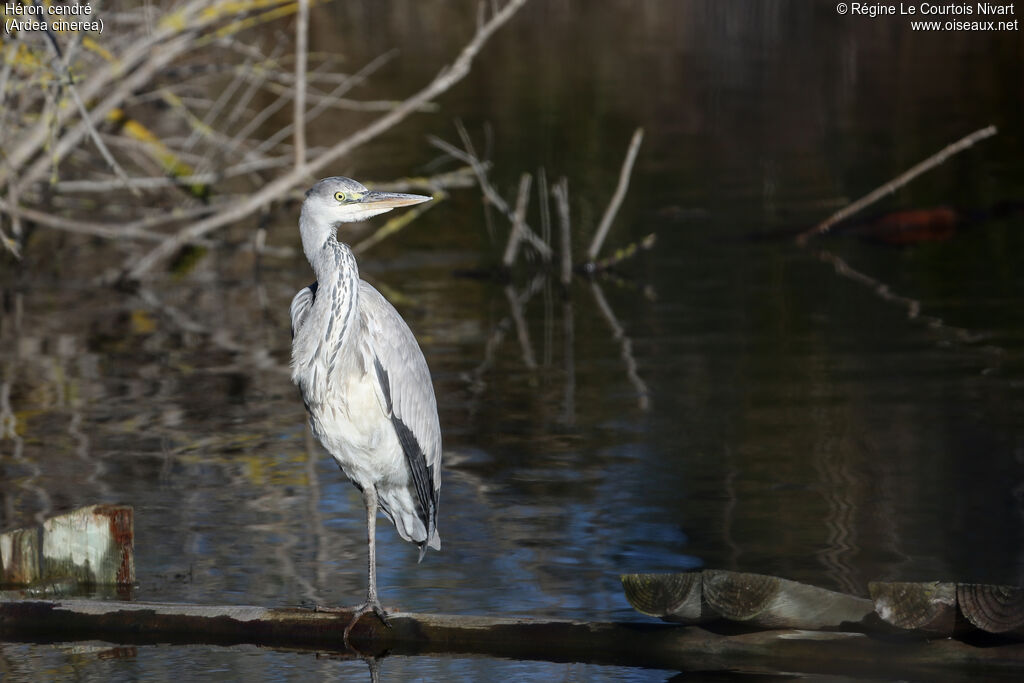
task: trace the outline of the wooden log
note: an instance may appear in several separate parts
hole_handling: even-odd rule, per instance
[[[133,542],[133,511],[130,506],[116,505],[92,505],[47,519],[41,526],[11,531],[0,535],[0,583],[9,586],[73,582],[89,585],[112,585],[131,586],[135,581]]]
[[[878,615],[883,621],[898,628],[932,637],[949,637],[953,635],[956,623],[956,584],[943,582],[870,582],[869,591]]]
[[[849,629],[854,625],[863,625],[873,613],[873,606],[869,600],[773,576],[717,570],[705,570],[702,574],[703,591],[702,598],[705,617],[714,614],[732,620],[763,628],[792,628],[812,630],[832,630]]]
[[[669,622],[694,624],[702,621],[701,600],[701,572],[687,572],[685,573],[651,574],[624,574],[620,576],[627,599],[636,610],[646,615],[660,618]]]
[[[957,606],[964,618],[975,627],[989,633],[1024,639],[1024,589],[1019,587],[979,584],[959,583],[956,587]]]
[[[694,671],[793,672],[919,678],[947,677],[958,674],[990,680],[998,675],[1010,680],[1024,673],[1024,644],[1015,643],[979,648],[955,640],[891,642],[856,633],[777,630],[731,635],[716,634],[699,627],[663,624],[601,623],[475,616],[434,615],[393,612],[389,629],[369,614],[352,630],[351,643],[365,654],[470,654],[561,662],[569,661]],[[103,640],[117,644],[197,643],[227,645],[245,643],[303,650],[345,652],[341,633],[351,617],[351,612],[325,613],[310,610],[73,600],[51,601],[15,601],[0,599],[0,637],[6,640],[47,641]]]
[[[765,575],[717,570],[676,574],[634,574],[621,576],[628,600],[640,612],[672,622],[695,624],[723,619],[765,629],[790,628],[817,630],[861,629],[875,622],[872,602],[868,600],[793,581]]]

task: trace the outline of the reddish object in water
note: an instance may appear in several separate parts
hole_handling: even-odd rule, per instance
[[[961,212],[947,207],[938,208],[897,211],[885,214],[851,226],[842,232],[854,235],[862,239],[894,246],[906,246],[925,242],[949,240],[965,222]]]

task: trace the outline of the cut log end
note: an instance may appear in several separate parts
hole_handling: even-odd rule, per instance
[[[676,622],[697,622],[701,616],[701,572],[696,572],[666,574],[624,574],[620,576],[627,599],[636,610],[644,614]]]
[[[956,594],[958,606],[965,619],[974,626],[989,633],[1024,636],[1024,589],[1008,586],[964,583],[957,585]]]
[[[953,634],[956,620],[956,589],[954,583],[936,582],[919,583],[915,582],[871,582],[868,587],[877,613],[882,620],[900,629],[916,631],[929,635],[948,637]]]

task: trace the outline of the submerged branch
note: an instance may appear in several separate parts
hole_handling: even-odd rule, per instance
[[[587,252],[588,262],[594,262],[598,254],[629,187],[629,183],[634,163],[643,139],[643,128],[637,128],[632,138],[621,168],[617,186],[608,205]]]
[[[561,242],[560,281],[564,287],[568,287],[572,279],[571,225],[570,220],[570,211],[568,197],[568,178],[562,177],[555,185],[552,190],[559,219]]]
[[[515,210],[513,214],[512,226],[503,258],[503,265],[507,268],[511,267],[515,261],[520,243],[524,236],[525,216],[529,199],[532,176],[526,172],[521,175]]]
[[[477,157],[468,141],[468,137],[460,125],[460,134],[463,138],[467,150],[462,150],[439,138],[430,135],[428,139],[433,145],[458,160],[468,164],[472,167],[477,177],[477,182],[487,201],[510,220],[515,222],[515,212],[490,182],[487,176],[485,164]],[[551,260],[553,254],[551,249],[523,220],[518,230],[521,239],[527,240],[546,262]]]
[[[944,163],[950,157],[967,149],[976,143],[997,133],[997,128],[992,124],[985,128],[980,129],[949,145],[863,197],[848,205],[814,227],[798,235],[796,239],[799,244],[804,245],[809,238],[826,233],[834,225],[899,189],[920,175]]]

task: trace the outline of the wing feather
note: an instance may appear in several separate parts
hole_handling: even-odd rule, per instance
[[[290,308],[291,334],[293,339],[298,331],[304,323],[313,304],[319,283],[315,282],[300,290],[293,298]]]
[[[436,517],[441,477],[441,442],[436,401],[429,369],[420,348],[408,326],[391,304],[374,288],[363,280],[359,282],[359,311],[367,342],[364,361],[366,368],[373,368],[378,385],[378,397],[386,414],[391,418],[406,456],[419,504],[424,513],[428,544],[436,548]]]

